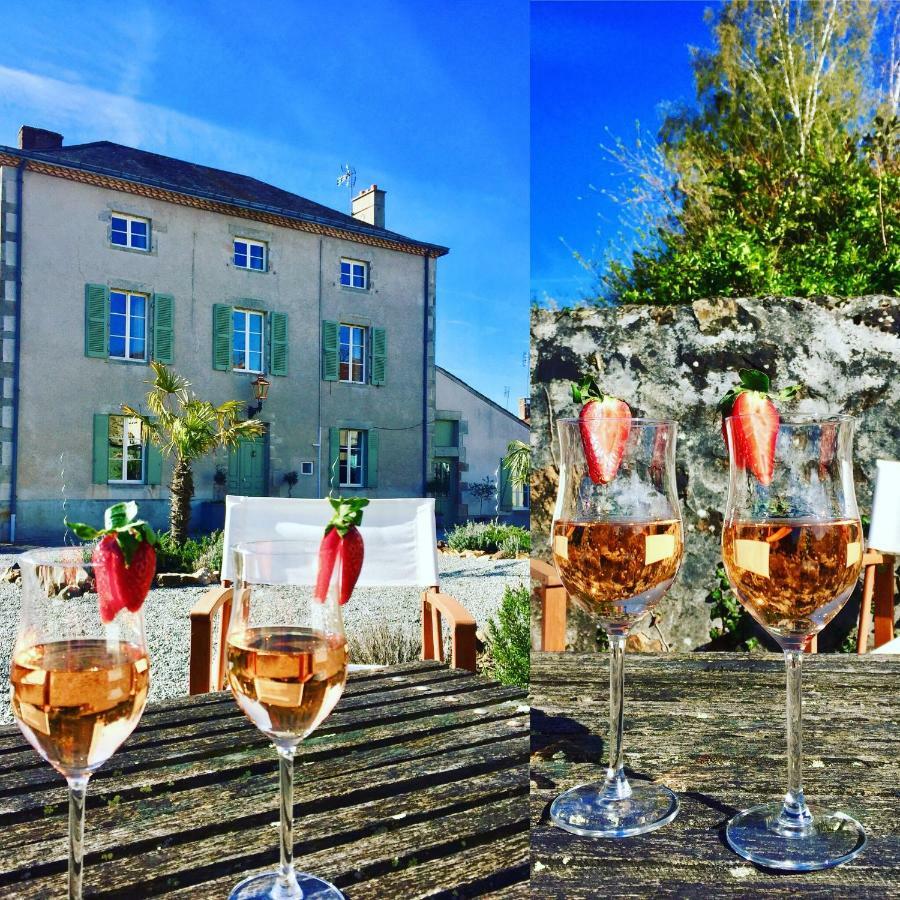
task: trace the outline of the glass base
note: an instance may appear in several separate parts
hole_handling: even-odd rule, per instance
[[[621,799],[603,796],[609,790],[603,782],[574,787],[559,796],[553,802],[550,809],[550,819],[554,825],[574,834],[591,837],[623,838],[650,832],[672,821],[678,813],[679,803],[675,793],[661,785],[641,783],[631,785],[630,796]]]
[[[232,890],[228,900],[297,900],[301,897],[305,900],[345,900],[344,895],[332,884],[315,876],[299,872],[295,873],[299,892],[287,891],[280,885],[280,872],[270,872],[249,877],[241,882]]]
[[[779,816],[782,810],[781,803],[775,802],[754,807],[740,813],[729,821],[726,830],[726,837],[729,844],[739,855],[761,866],[774,869],[798,871],[811,871],[837,866],[857,856],[865,847],[867,840],[864,829],[855,819],[841,812],[813,813],[812,824],[804,829],[788,828],[779,825]]]

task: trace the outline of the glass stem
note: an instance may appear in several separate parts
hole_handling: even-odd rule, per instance
[[[795,833],[805,831],[811,827],[812,817],[805,800],[802,785],[802,701],[801,696],[803,651],[798,649],[786,649],[785,654],[787,681],[786,712],[787,728],[787,768],[788,784],[781,813],[778,818],[778,829]]]
[[[631,787],[624,772],[623,761],[624,689],[624,666],[626,634],[609,634],[610,654],[610,720],[609,743],[609,762],[604,784],[603,799],[624,799],[631,796]]]
[[[280,866],[278,872],[278,882],[271,896],[280,900],[296,900],[303,897],[303,893],[297,881],[293,863],[293,778],[295,746],[276,746],[279,757],[280,789]]]
[[[67,778],[69,789],[69,850],[68,883],[69,900],[81,900],[82,893],[84,831],[86,791],[89,775]]]

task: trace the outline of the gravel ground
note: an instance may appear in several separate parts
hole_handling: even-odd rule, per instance
[[[189,649],[189,610],[206,588],[169,588],[152,590],[144,606],[151,663],[150,701],[187,694]],[[480,628],[497,611],[506,586],[514,586],[528,579],[527,560],[493,560],[485,558],[465,558],[439,554],[442,591],[455,597],[471,612]],[[361,589],[345,608],[345,628],[349,637],[368,624],[383,623],[418,634],[420,611],[419,591],[403,588]],[[0,718],[0,724],[12,721],[6,688],[9,673],[10,657],[18,625],[20,586],[0,581]],[[0,552],[0,573],[14,560],[18,550]]]

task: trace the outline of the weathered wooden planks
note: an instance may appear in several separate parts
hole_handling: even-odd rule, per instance
[[[783,874],[759,869],[732,853],[724,842],[723,826],[735,811],[782,795],[785,775],[784,666],[778,655],[705,654],[654,656],[635,654],[626,659],[626,764],[630,777],[660,781],[679,793],[681,811],[674,822],[648,835],[621,841],[581,839],[548,825],[548,805],[562,789],[602,777],[606,750],[608,667],[603,654],[532,654],[531,810],[532,894],[537,897],[771,897],[799,894],[805,897],[900,897],[900,706],[900,659],[820,654],[804,663],[805,789],[811,803],[843,809],[857,816],[869,833],[869,845],[859,858],[840,868],[817,873]]]
[[[501,891],[528,884],[527,740],[528,718],[523,694],[431,663],[415,663],[376,672],[353,674],[340,704],[321,730],[301,745],[295,768],[295,848],[297,864],[339,883],[350,897],[419,896],[432,892]],[[240,713],[229,694],[171,700],[148,709],[133,737],[90,782],[86,833],[86,896],[121,898],[165,896],[222,897],[246,874],[271,868],[277,861],[277,777],[274,751]],[[16,728],[0,730],[0,898],[65,897],[66,841],[66,794],[62,780],[29,749]],[[394,886],[378,893],[381,881]]]

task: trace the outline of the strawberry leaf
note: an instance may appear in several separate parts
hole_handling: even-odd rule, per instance
[[[574,402],[583,404],[593,399],[602,400],[604,396],[595,379],[591,376],[585,376],[580,384],[572,384],[572,394]]]
[[[796,384],[783,388],[777,395],[778,399],[785,400],[785,401],[790,400],[800,395],[804,391],[804,386],[800,384]]]
[[[130,565],[141,541],[132,532],[125,530],[120,530],[116,532],[116,541],[122,552],[126,567]]]
[[[752,390],[767,394],[769,392],[771,383],[769,376],[764,373],[757,370],[746,369],[742,369],[738,372],[741,386],[748,390]]]
[[[113,531],[126,526],[134,520],[137,514],[137,504],[133,500],[126,503],[118,503],[111,506],[106,509],[104,515],[104,527],[106,531]]]
[[[99,536],[99,532],[91,526],[82,523],[70,522],[64,518],[64,524],[80,539],[84,541],[93,541]]]

